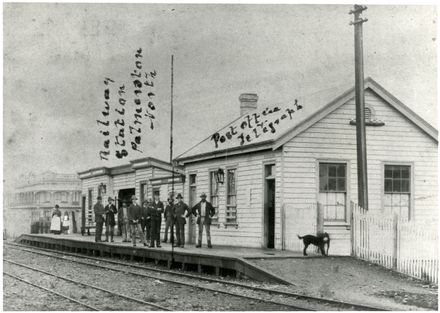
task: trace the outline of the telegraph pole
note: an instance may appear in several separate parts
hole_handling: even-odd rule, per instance
[[[173,154],[173,98],[174,76],[174,68],[173,70],[174,62],[174,55],[172,55],[171,58],[171,92],[170,90],[171,95],[170,112],[171,110],[170,117],[171,115],[170,122],[170,162],[172,166],[172,188],[171,197],[174,201],[174,173],[175,167],[174,169]],[[172,226],[171,224],[171,239],[170,237],[171,245],[171,259],[170,268],[173,267],[174,261],[174,222]]]
[[[367,210],[368,208],[368,190],[367,167],[366,129],[365,128],[364,78],[363,61],[363,37],[362,24],[368,20],[359,16],[368,8],[366,6],[354,5],[354,9],[349,12],[349,14],[354,14],[354,21],[350,22],[350,25],[354,25],[355,55],[355,75],[356,121],[357,156],[358,189],[358,202],[361,207]]]

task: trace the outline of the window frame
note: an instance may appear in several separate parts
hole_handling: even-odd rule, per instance
[[[237,225],[238,216],[237,193],[237,167],[227,167],[226,170],[226,176],[225,174],[226,182],[226,188],[225,215],[225,224],[228,225]],[[234,171],[234,177],[235,193],[234,195],[230,194],[229,179],[230,171]],[[230,208],[235,208],[235,219],[233,220],[228,220],[228,218],[227,213],[232,209]],[[233,205],[229,204],[229,199],[230,195],[235,196],[235,205]]]
[[[142,205],[148,198],[148,184],[146,180],[141,180],[139,183],[139,192],[140,204]]]
[[[341,192],[347,193],[347,165],[344,163],[324,162],[320,162],[319,165],[318,171],[319,171],[318,175],[319,179],[319,192],[322,193],[343,193]],[[338,168],[336,168],[335,176],[330,176],[329,173],[329,167],[327,167],[327,171],[326,175],[321,176],[321,165],[341,166],[341,165],[345,166],[343,180],[344,178],[344,186],[343,190],[339,190],[339,180],[343,178],[340,175],[339,177]],[[327,189],[321,189],[321,177],[326,177],[327,181]],[[335,180],[335,188],[336,189],[332,190],[328,187],[330,183],[330,178]]]
[[[415,166],[414,162],[408,161],[381,161],[381,180],[380,184],[381,192],[381,212],[385,214],[385,194],[386,196],[385,189],[385,166],[410,166],[410,179],[409,181],[410,185],[410,189],[408,220],[414,219],[414,212],[415,204],[414,206],[415,184]]]
[[[81,192],[79,191],[74,191],[72,194],[72,204],[79,204],[80,202],[81,196]]]
[[[215,210],[215,214],[211,221],[213,225],[214,224],[218,224],[220,212],[219,211],[219,206],[220,208],[219,201],[219,197],[220,191],[219,189],[220,185],[215,179],[215,173],[216,173],[218,169],[210,169],[208,170],[209,180],[208,178],[209,184],[209,202],[211,203]],[[213,182],[215,183],[216,188],[216,192],[217,193],[213,194]],[[216,198],[216,207],[214,204],[213,198]]]
[[[317,158],[315,163],[315,167],[316,173],[315,171],[316,183],[316,203],[318,203],[320,199],[319,200],[320,188],[320,164],[324,163],[345,164],[346,168],[345,169],[346,182],[345,187],[345,216],[343,220],[334,220],[324,219],[324,226],[337,226],[341,225],[344,226],[348,226],[350,223],[351,205],[350,207],[351,195],[351,161],[348,159],[324,158]]]

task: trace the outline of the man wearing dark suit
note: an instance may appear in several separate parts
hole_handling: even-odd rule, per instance
[[[95,221],[96,225],[95,234],[95,242],[102,242],[101,238],[103,227],[105,215],[105,211],[104,207],[102,203],[102,198],[103,197],[99,196],[97,198],[97,202],[94,206]]]
[[[149,212],[149,216],[151,217],[151,238],[150,247],[155,247],[155,243],[156,243],[156,247],[160,248],[161,247],[160,242],[160,235],[161,223],[162,217],[161,219],[162,214],[164,211],[164,207],[163,203],[159,200],[159,195],[155,195],[155,199],[153,203]]]
[[[146,246],[145,237],[140,224],[140,220],[142,215],[142,210],[140,206],[139,206],[137,202],[137,198],[134,194],[131,199],[132,199],[132,203],[128,209],[128,220],[130,225],[132,238],[133,246],[136,247],[136,231],[138,231],[139,235],[144,246]]]
[[[181,246],[179,247],[184,248],[185,240],[185,231],[186,217],[188,217],[190,213],[188,205],[183,202],[183,198],[181,194],[179,193],[176,198],[178,202],[174,205],[174,217],[176,229],[177,245],[175,246]]]
[[[150,237],[151,231],[150,233],[151,225],[151,218],[149,215],[149,208],[153,202],[151,198],[149,198],[142,203],[142,215],[140,223],[141,225],[142,230],[144,233],[146,237],[147,244],[149,244],[151,238]]]
[[[168,241],[168,232],[170,232],[170,241],[173,245],[174,241],[174,203],[173,198],[168,198],[168,203],[165,208],[164,214],[165,224],[165,231],[163,243]]]
[[[211,219],[215,214],[215,210],[211,203],[206,201],[206,194],[202,192],[201,196],[201,201],[194,206],[191,211],[193,215],[197,217],[198,230],[198,243],[195,248],[200,248],[202,244],[203,227],[205,227],[207,238],[208,248],[212,248],[211,241],[210,231]]]
[[[113,203],[113,198],[109,197],[108,200],[108,205],[105,206],[105,217],[106,231],[105,236],[106,234],[106,240],[104,241],[108,242],[109,236],[110,233],[110,238],[111,242],[114,242],[113,237],[114,233],[115,219],[115,214],[117,214],[117,210],[114,204]]]

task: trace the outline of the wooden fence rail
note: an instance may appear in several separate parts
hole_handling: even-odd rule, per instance
[[[439,260],[438,255],[438,240],[437,223],[418,223],[414,221],[410,221],[400,218],[396,215],[385,214],[367,211],[352,202],[351,205],[352,208],[351,231],[352,255],[359,258],[379,264],[385,267],[390,268],[413,277],[436,283],[438,283]]]

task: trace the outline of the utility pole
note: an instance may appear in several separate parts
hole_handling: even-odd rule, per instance
[[[350,25],[354,25],[355,55],[355,75],[356,121],[357,158],[358,188],[358,202],[361,207],[367,210],[368,208],[368,190],[367,167],[366,129],[365,128],[365,112],[364,81],[363,58],[363,39],[362,24],[368,20],[359,16],[368,7],[359,5],[354,5],[354,9],[349,12],[349,14],[354,14],[354,21],[350,22]]]
[[[173,154],[173,98],[174,76],[174,55],[171,55],[171,89],[170,94],[171,92],[170,114],[171,118],[170,119],[170,162],[172,166],[172,188],[171,197],[174,201],[174,173],[175,167],[174,169]],[[170,237],[171,243],[171,257],[170,268],[173,266],[174,262],[174,222],[172,226],[171,224],[171,239]]]

